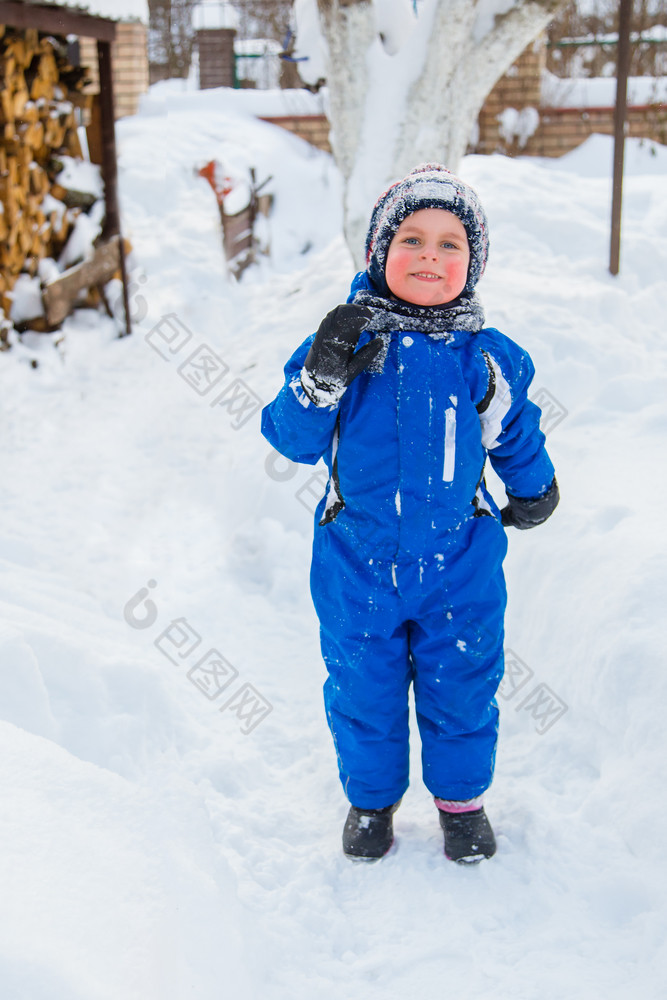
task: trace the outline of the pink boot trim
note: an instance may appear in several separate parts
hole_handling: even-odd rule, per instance
[[[434,800],[437,808],[445,812],[452,813],[464,813],[474,811],[482,807],[483,801],[483,794],[474,798],[467,800],[445,800],[435,797]]]

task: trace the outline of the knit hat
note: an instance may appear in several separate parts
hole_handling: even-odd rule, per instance
[[[390,243],[401,223],[411,214],[424,208],[439,208],[450,212],[460,219],[466,231],[470,254],[470,260],[466,285],[462,294],[471,294],[484,271],[488,254],[488,223],[486,215],[474,190],[439,163],[427,163],[414,168],[406,177],[392,185],[378,200],[373,210],[366,239],[366,260],[367,270],[373,284],[384,295],[390,294],[385,278],[385,267]]]

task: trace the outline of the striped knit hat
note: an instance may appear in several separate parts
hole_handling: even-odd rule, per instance
[[[470,254],[467,282],[462,294],[471,294],[484,271],[488,254],[488,223],[486,215],[473,189],[440,164],[428,163],[414,168],[406,177],[392,185],[378,200],[373,210],[366,239],[366,264],[368,273],[375,287],[384,295],[390,295],[385,278],[385,266],[390,243],[401,223],[411,214],[424,208],[439,208],[450,212],[460,219],[466,231]]]

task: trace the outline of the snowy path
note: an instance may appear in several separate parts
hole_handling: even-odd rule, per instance
[[[345,293],[351,267],[338,232],[336,176],[328,160],[277,130],[228,113],[203,115],[193,106],[176,114],[121,121],[121,190],[126,228],[135,248],[134,337],[115,341],[111,322],[84,311],[68,321],[63,345],[31,337],[0,359],[3,507],[0,529],[0,784],[5,805],[0,822],[0,986],[11,1000],[207,1000],[222,997],[278,1000],[463,996],[466,1000],[661,997],[665,982],[665,806],[662,796],[666,545],[656,503],[664,495],[665,375],[667,356],[663,327],[667,247],[664,193],[667,153],[653,159],[631,146],[621,279],[605,275],[609,143],[599,138],[559,164],[472,157],[463,166],[490,211],[493,259],[481,290],[489,318],[530,350],[552,401],[550,443],[564,498],[557,516],[539,532],[512,536],[507,568],[510,593],[507,642],[526,681],[520,692],[506,688],[496,781],[487,802],[500,842],[496,859],[469,871],[445,862],[435,809],[420,781],[418,738],[413,736],[413,783],[396,818],[397,847],[380,866],[352,866],[339,853],[345,808],[321,703],[323,669],[307,586],[314,469],[264,465],[271,451],[258,433],[258,415],[246,421],[196,392],[177,369],[193,348],[206,344],[228,365],[220,389],[239,379],[260,400],[272,398],[291,349]],[[262,172],[275,175],[274,259],[233,287],[224,281],[215,201],[191,168],[213,156],[240,157],[240,143]],[[212,648],[227,659],[232,679],[226,692],[211,701],[187,673]],[[255,727],[224,700],[245,686],[273,708]],[[550,726],[525,698],[545,686],[568,710]],[[154,330],[166,315],[193,338],[173,356]],[[169,170],[155,182],[155,161],[172,149]],[[142,587],[156,609],[129,604]]]

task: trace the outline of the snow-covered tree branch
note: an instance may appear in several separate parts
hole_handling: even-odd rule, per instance
[[[417,163],[435,159],[455,169],[463,155],[482,104],[495,83],[554,16],[566,0],[420,0],[416,14],[411,0],[296,0],[297,25],[313,21],[316,3],[324,45],[325,73],[328,85],[332,148],[345,182],[345,233],[356,263],[361,264],[363,241],[369,210],[381,190]],[[313,46],[312,37],[299,40],[299,52],[306,55]]]

